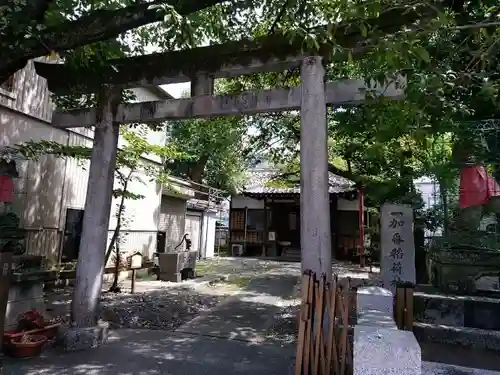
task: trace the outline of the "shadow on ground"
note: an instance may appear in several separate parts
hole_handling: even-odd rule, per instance
[[[8,360],[1,372],[4,375],[72,375],[76,374],[125,375],[188,374],[192,375],[248,374],[262,373],[269,374],[287,374],[293,361],[293,351],[275,346],[253,344],[246,342],[226,340],[211,337],[144,330],[120,330],[115,332],[107,345],[100,348],[77,353],[69,353],[63,354],[52,352],[40,358],[15,362]]]
[[[231,297],[209,310],[196,309],[196,299],[208,297],[184,297],[180,289],[177,295],[175,288],[134,295],[119,296],[107,304],[107,308],[133,320],[150,321],[158,330],[143,329],[139,330],[121,329],[114,331],[110,343],[100,348],[78,353],[59,353],[54,348],[39,358],[23,361],[7,360],[0,374],[5,375],[68,375],[72,374],[129,375],[182,374],[199,375],[242,374],[288,374],[294,361],[295,345],[277,345],[265,340],[265,334],[273,322],[275,316],[286,304],[284,298],[292,293],[298,279],[297,274],[290,274],[286,271],[263,273],[252,278],[241,293]],[[194,315],[199,314],[195,319],[185,323],[186,317],[191,317],[190,308]],[[174,324],[165,325],[161,313],[167,314],[166,320]],[[184,323],[174,332],[168,331]],[[141,328],[146,328],[143,322]]]

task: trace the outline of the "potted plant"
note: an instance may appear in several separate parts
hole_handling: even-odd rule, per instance
[[[10,349],[13,345],[13,341],[21,339],[24,335],[33,336],[44,336],[48,340],[53,339],[56,335],[61,323],[54,321],[50,321],[46,322],[41,314],[36,311],[30,311],[23,314],[19,317],[17,329],[14,331],[8,332],[4,332],[3,339],[4,348],[7,353],[10,353]]]
[[[42,335],[37,335],[23,334],[22,336],[13,338],[10,343],[9,355],[16,358],[26,358],[36,356],[40,354],[42,350],[43,345],[47,342],[47,338]]]

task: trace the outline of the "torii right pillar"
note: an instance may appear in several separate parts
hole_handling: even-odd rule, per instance
[[[310,270],[319,277],[324,274],[328,283],[332,280],[332,269],[330,211],[329,199],[327,133],[325,86],[325,71],[321,57],[305,57],[301,66],[301,109],[300,164],[301,188],[300,201],[301,223],[301,251],[302,271]]]

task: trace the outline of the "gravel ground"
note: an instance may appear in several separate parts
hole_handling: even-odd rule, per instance
[[[295,344],[298,336],[298,315],[300,312],[300,278],[299,278],[290,296],[286,296],[287,305],[282,308],[280,312],[275,315],[272,324],[266,334],[266,340],[282,345]]]
[[[228,285],[223,283],[210,285],[199,286],[193,283],[185,283],[179,284],[155,282],[162,286],[160,288],[133,294],[127,293],[103,293],[100,305],[100,318],[110,323],[111,327],[115,329],[121,328],[167,330],[174,330],[199,314],[212,308],[237,290],[236,285]],[[69,315],[69,310],[72,294],[71,288],[49,291],[46,317],[60,317],[63,322],[67,322]]]
[[[198,290],[188,287],[173,287],[165,290],[136,294],[105,294],[101,300],[101,318],[111,323],[112,328],[174,330],[199,314],[212,308],[218,304],[230,294],[228,293],[209,294],[207,290]]]
[[[287,298],[290,303],[281,310],[274,318],[274,320],[269,330],[266,335],[266,339],[279,343],[283,345],[296,343],[298,335],[298,316],[300,312],[301,284],[299,279],[291,296]],[[355,292],[350,293],[350,321],[354,322],[356,313],[355,308]],[[375,284],[376,281],[368,280],[355,280],[353,284],[356,288],[362,286],[367,286]]]
[[[173,283],[154,281],[138,281],[136,285],[139,292],[134,294],[126,293],[104,293],[101,298],[100,315],[101,319],[109,322],[112,328],[151,329],[172,331],[202,313],[211,309],[237,290],[241,286],[236,283],[217,283],[213,285],[199,286],[196,280],[179,283]],[[199,261],[197,269],[200,276],[221,275],[237,275],[241,277],[252,277],[279,266],[284,267],[278,262],[239,258],[221,258],[211,260]],[[49,318],[56,317],[61,317],[63,321],[68,321],[70,303],[72,295],[72,288],[65,288],[48,292],[47,301],[48,312],[46,314]],[[130,281],[124,281],[122,291],[127,291]]]
[[[300,308],[300,304],[291,304],[291,305],[284,307],[279,313],[275,315],[274,320],[266,335],[266,340],[277,343],[281,345],[295,344],[298,333],[298,323],[297,318]]]

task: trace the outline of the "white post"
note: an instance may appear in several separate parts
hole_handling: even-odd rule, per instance
[[[301,119],[300,158],[301,192],[300,199],[301,221],[301,241],[302,271],[310,270],[320,276],[325,273],[327,281],[331,281],[332,277],[331,245],[328,172],[327,133],[325,87],[324,77],[325,73],[321,57],[308,57],[303,60],[301,68]]]
[[[105,254],[109,225],[119,132],[119,124],[114,122],[114,116],[120,100],[120,91],[111,87],[104,87],[99,95],[99,111],[97,116],[91,158],[89,176],[80,246],[76,274],[76,282],[72,310],[72,322],[75,328],[94,327],[97,323],[97,310],[101,292],[104,269]]]

